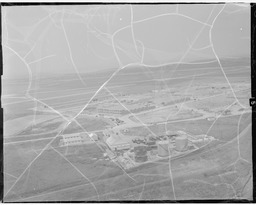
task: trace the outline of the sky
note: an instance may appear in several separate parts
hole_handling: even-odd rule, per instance
[[[123,4],[123,5],[105,4],[101,5],[95,5],[45,6],[41,5],[35,6],[3,6],[2,11],[2,20],[4,71],[4,78],[38,78],[42,76],[60,75],[70,73],[85,73],[113,69],[124,68],[132,64],[156,66],[175,62],[179,63],[200,60],[206,61],[210,59],[246,57],[250,57],[250,9],[249,4],[191,4],[137,5]]]

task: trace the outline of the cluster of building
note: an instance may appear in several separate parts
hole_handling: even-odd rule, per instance
[[[117,118],[108,118],[116,124],[114,125],[119,125],[124,123],[125,122]]]
[[[93,133],[71,133],[73,134],[68,134],[62,135],[60,140],[59,144],[61,147],[64,146],[75,146],[84,144],[88,144],[93,143],[93,142],[98,140],[98,138],[97,134]]]
[[[190,136],[190,142],[197,144],[195,143],[201,143],[206,144],[214,140],[215,138],[211,136],[205,135],[199,135],[195,136]]]
[[[186,132],[168,133],[166,136],[148,137],[143,140],[138,138],[139,139],[132,139],[127,136],[125,136],[120,132],[113,129],[103,130],[103,137],[105,144],[106,148],[106,153],[103,154],[107,159],[116,160],[123,168],[128,169],[132,167],[137,166],[142,163],[148,162],[171,156],[174,157],[179,155],[187,151],[194,150],[198,148],[202,146],[196,146],[197,143],[202,145],[210,142],[215,139],[210,136],[205,135],[191,136],[185,133]],[[77,133],[75,134],[71,134],[63,135],[60,141],[60,146],[71,146],[94,143],[96,141],[101,140],[97,134],[93,133]]]
[[[128,141],[127,136],[123,136],[120,132],[116,132],[113,130],[109,130],[104,132],[106,138],[106,143],[109,147],[111,149],[112,153],[116,153],[117,158],[116,158],[119,163],[125,168],[129,168],[149,161],[152,161],[171,156],[174,157],[186,152],[187,151],[195,150],[197,148],[196,143],[204,141],[202,142],[206,143],[211,141],[215,138],[206,135],[192,136],[189,135],[184,132],[179,132],[175,134],[170,135],[163,138],[163,137],[158,138],[153,141],[151,136],[150,139],[152,140],[146,140],[146,142],[141,144],[133,143],[131,142],[138,141],[138,139]]]
[[[187,150],[188,146],[188,140],[189,139],[184,136],[180,136],[175,139],[175,143],[173,144],[169,141],[168,140],[155,142],[155,146],[150,145],[150,146],[145,145],[133,146],[135,147],[130,146],[130,150],[127,146],[123,153],[123,155],[118,155],[116,159],[121,165],[123,168],[127,169],[138,165],[142,163],[143,163],[160,159],[160,158],[169,157],[171,153],[176,152],[183,152]],[[119,150],[120,150],[124,147],[120,147]]]
[[[116,159],[117,163],[118,161],[119,163],[124,169],[128,169],[133,167],[136,166],[135,163],[131,157],[126,153],[125,152],[123,156],[118,156]]]

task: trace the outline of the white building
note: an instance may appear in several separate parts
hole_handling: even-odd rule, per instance
[[[93,133],[89,133],[89,136],[92,140],[97,141],[100,139],[98,137],[97,134]]]

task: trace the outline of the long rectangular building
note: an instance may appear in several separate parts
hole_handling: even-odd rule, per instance
[[[61,140],[60,141],[60,146],[72,146],[86,144],[93,143],[93,142],[89,136],[86,134],[77,133],[73,134],[69,134],[63,135]]]

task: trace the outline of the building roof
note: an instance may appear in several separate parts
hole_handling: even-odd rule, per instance
[[[73,141],[80,140],[87,141],[91,141],[91,138],[85,133],[71,133],[73,134],[68,134],[62,135],[63,140],[66,141]]]
[[[128,142],[122,134],[120,133],[111,132],[110,134],[109,132],[110,136],[111,137],[107,138],[106,143],[110,146],[116,146],[121,145],[128,144]]]

